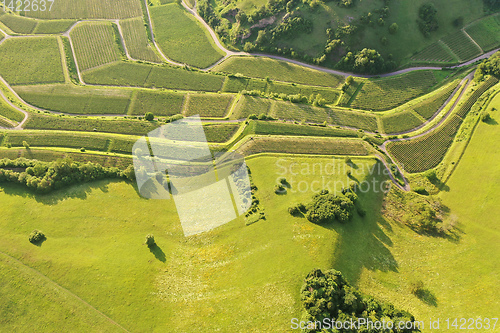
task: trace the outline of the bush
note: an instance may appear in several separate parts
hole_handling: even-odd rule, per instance
[[[280,177],[278,180],[278,182],[284,185],[288,184],[287,183],[287,181],[285,177]]]
[[[80,150],[81,152],[85,152],[87,150],[83,147],[81,147]]]
[[[397,23],[392,23],[389,27],[389,32],[392,34],[396,34],[399,29],[399,27]]]
[[[277,194],[282,194],[286,193],[286,188],[281,184],[276,184],[274,188],[274,192]]]
[[[30,147],[30,145],[26,142],[28,141],[23,141],[22,143],[24,147],[24,148],[29,149]]]
[[[416,187],[415,189],[414,187],[414,192],[415,192],[422,195],[427,195],[429,194],[425,188],[423,187]]]
[[[490,121],[491,119],[491,117],[489,113],[484,113],[483,115],[482,113],[481,120],[486,123]]]
[[[417,295],[421,293],[424,289],[424,283],[420,280],[416,280],[411,282],[409,288],[411,293],[415,295]]]
[[[154,119],[154,114],[151,112],[147,112],[144,117],[145,120],[149,121],[153,121]]]
[[[148,234],[146,237],[145,243],[148,247],[152,247],[156,245],[154,237],[152,234]]]
[[[29,241],[34,244],[38,243],[46,239],[46,237],[43,232],[42,232],[38,230],[33,230],[29,236]]]

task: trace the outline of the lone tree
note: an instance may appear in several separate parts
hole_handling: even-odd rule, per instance
[[[392,34],[396,34],[399,29],[399,27],[397,23],[392,23],[389,27],[389,32]]]
[[[29,241],[34,244],[36,244],[46,239],[46,237],[43,232],[42,232],[38,230],[34,230],[29,236]]]
[[[150,121],[154,120],[154,114],[150,112],[147,112],[145,115],[145,120]]]
[[[27,141],[23,141],[22,143],[24,147],[24,148],[29,149],[30,147],[30,146]]]
[[[154,237],[152,234],[148,234],[146,237],[146,238],[145,242],[147,246],[151,248],[152,247],[156,245]]]

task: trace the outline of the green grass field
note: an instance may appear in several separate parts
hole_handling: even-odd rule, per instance
[[[131,0],[102,1],[98,0],[82,0],[75,4],[74,0],[60,0],[54,2],[51,9],[48,1],[45,9],[47,10],[43,11],[41,6],[39,11],[32,11],[20,12],[27,16],[45,19],[121,19],[133,17],[137,17],[142,15],[141,5],[139,1]],[[38,5],[42,6],[41,1]]]
[[[379,239],[385,239],[385,256],[366,255],[373,252],[374,244],[370,241],[361,246],[354,240],[364,239],[367,234],[365,225],[361,224],[346,228],[346,242],[354,242],[352,247],[353,251],[346,254],[345,259],[350,258],[335,265],[351,281],[356,281],[362,291],[405,308],[421,319],[426,319],[427,325],[423,332],[435,332],[428,327],[428,320],[441,318],[441,331],[456,333],[464,330],[443,327],[443,321],[447,318],[497,318],[498,304],[496,297],[500,292],[498,282],[500,274],[496,261],[500,260],[498,248],[499,239],[498,218],[500,213],[499,206],[494,198],[499,190],[499,182],[493,180],[500,176],[497,166],[500,161],[500,155],[496,143],[500,138],[499,125],[480,123],[455,171],[447,183],[449,190],[441,192],[439,196],[456,222],[455,232],[457,239],[419,235],[398,223],[388,222],[385,217],[378,218]],[[409,283],[416,280],[422,280],[428,295],[427,300],[420,300],[409,292]],[[387,269],[388,258],[397,265],[395,270]],[[497,110],[492,116],[496,121],[500,121]],[[500,100],[497,98],[497,108],[500,108]]]
[[[64,82],[64,77],[60,53],[58,43],[56,37],[32,37],[28,38],[17,38],[5,40],[0,46],[0,56],[3,65],[0,68],[0,74],[8,83],[13,85],[20,84],[30,84],[49,83]],[[26,53],[27,49],[30,53],[30,57],[21,56]]]
[[[221,90],[225,77],[218,75],[213,75],[167,66],[158,66],[123,62],[88,71],[83,75],[85,82],[93,84],[124,86],[134,86],[138,87],[159,88],[215,92]]]
[[[486,51],[494,48],[500,44],[500,37],[498,33],[500,29],[500,23],[497,19],[497,17],[491,16],[479,21],[466,28],[466,32],[477,42],[482,49]]]
[[[121,29],[122,27],[124,41],[128,51],[131,57],[138,60],[142,60],[157,63],[161,63],[161,60],[158,55],[154,52],[152,47],[149,43],[145,26],[142,17],[138,17],[134,18],[120,21]]]
[[[435,75],[432,71],[416,71],[394,77],[379,79],[370,79],[366,81],[355,99],[352,103],[352,107],[367,110],[381,111],[390,109],[400,105],[429,91],[437,82]]]
[[[22,121],[24,118],[24,114],[21,112],[15,109],[8,104],[7,104],[5,100],[1,99],[0,100],[0,116],[2,116],[8,119],[18,122]]]
[[[188,116],[198,115],[201,117],[214,117],[221,118],[225,117],[228,112],[234,98],[234,95],[226,94],[187,94],[186,104],[184,110],[185,115]]]
[[[75,86],[71,85],[47,85],[43,86],[24,86],[16,87],[16,90],[20,97],[30,104],[43,109],[53,111],[72,114],[126,114],[130,103],[131,95],[131,90],[100,88]]]
[[[122,56],[121,56],[119,47],[116,42],[116,36],[112,24],[108,22],[86,22],[81,23],[72,30],[70,35],[74,45],[76,57],[80,70],[83,71],[109,63],[121,60]]]
[[[343,79],[338,76],[303,67],[293,64],[268,58],[246,57],[231,57],[214,68],[214,71],[218,71],[236,74],[239,73],[249,77],[262,78],[268,77],[272,80],[298,83],[308,85],[314,85],[331,87],[336,88]]]
[[[205,31],[203,26],[179,4],[174,3],[163,6],[152,7],[151,14],[157,42],[164,54],[172,60],[200,68],[204,68],[213,64],[223,57],[224,53],[215,46],[209,34]]]

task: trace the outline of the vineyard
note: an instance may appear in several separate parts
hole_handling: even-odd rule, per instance
[[[438,92],[437,92],[428,98],[413,107],[413,110],[425,119],[431,119],[434,115],[452,94],[459,82],[460,81],[456,80]]]
[[[481,54],[482,52],[474,42],[462,31],[459,31],[455,33],[447,36],[442,39],[442,40],[452,51],[459,59],[462,62],[466,61],[475,57]]]
[[[26,16],[44,19],[124,19],[126,18],[142,16],[142,12],[140,2],[136,0],[115,0],[111,1],[93,0],[80,0],[76,2],[73,0],[56,0],[53,4],[51,10],[41,11],[32,11],[20,12]]]
[[[253,137],[253,139],[240,147],[238,151],[245,156],[261,153],[283,153],[292,154],[325,155],[344,155],[359,156],[368,155],[367,143],[359,139],[354,139],[307,137]]]
[[[500,45],[500,36],[499,32],[500,28],[500,24],[498,21],[498,17],[491,16],[477,22],[470,26],[466,28],[466,32],[479,44],[482,49],[486,51],[494,48]]]
[[[85,82],[92,84],[119,86],[131,86],[153,88],[158,88],[216,92],[221,89],[225,79],[225,76],[207,74],[174,67],[123,62],[114,64],[91,70],[83,74]]]
[[[308,97],[311,95],[321,95],[321,97],[325,99],[328,104],[336,104],[339,98],[340,94],[340,92],[336,90],[332,89],[316,87],[308,86],[300,86],[300,94]]]
[[[120,49],[116,41],[116,36],[112,24],[107,22],[94,22],[90,23],[86,22],[80,24],[73,29],[70,35],[74,45],[76,58],[81,71],[83,71],[109,63],[118,61],[122,59]]]
[[[308,125],[289,124],[276,122],[262,121],[251,121],[244,133],[250,133],[260,135],[277,135],[282,136],[286,135],[293,136],[306,136],[329,137],[358,137],[358,133],[356,131],[329,127],[324,127]]]
[[[204,68],[213,64],[223,57],[224,53],[214,45],[212,40],[208,33],[202,27],[198,21],[191,15],[179,4],[175,3],[151,8],[151,14],[155,31],[155,37],[160,48],[166,56],[175,61],[197,67]]]
[[[214,71],[218,71],[235,74],[238,73],[251,77],[258,78],[264,78],[268,77],[272,80],[290,82],[300,84],[332,87],[336,87],[342,82],[342,78],[336,75],[321,72],[316,70],[310,69],[293,64],[268,58],[244,57],[231,57],[226,60],[214,68]]]
[[[380,79],[370,79],[366,81],[357,96],[352,103],[352,107],[361,109],[379,111],[388,110],[426,93],[437,83],[437,81],[432,71],[415,71],[395,77]]]
[[[275,82],[271,82],[268,86],[268,91],[269,93],[273,93],[289,95],[294,95],[300,93],[300,88],[295,85],[286,83]]]
[[[13,147],[22,147],[25,140],[31,147],[57,147],[82,148],[93,150],[105,151],[109,143],[109,139],[96,136],[82,135],[67,133],[36,133],[14,132],[9,132],[4,142],[5,146],[9,144]]]
[[[263,114],[267,115],[269,112],[272,104],[271,100],[262,98],[243,95],[238,101],[234,109],[232,114],[230,115],[230,119],[244,119],[253,114],[259,115]]]
[[[431,62],[435,62],[452,63],[458,60],[450,50],[440,41],[439,41],[432,44],[423,50],[412,57],[412,60],[417,61]]]
[[[291,120],[300,122],[304,121],[309,122],[322,123],[326,121],[330,123],[330,118],[327,112],[327,109],[301,104],[296,104],[289,102],[273,101],[269,114],[273,117],[278,119]]]
[[[199,115],[202,117],[216,117],[221,118],[226,115],[233,100],[234,96],[229,94],[194,94],[190,93],[187,97],[185,106],[184,111],[186,116]]]
[[[2,116],[10,120],[17,122],[21,122],[24,118],[24,114],[8,105],[3,99],[0,99],[0,116]]]
[[[26,18],[18,15],[8,14],[2,11],[0,14],[0,21],[11,30],[16,33],[23,34],[28,34],[32,33],[35,28],[37,24],[37,21],[32,19]]]
[[[402,165],[404,170],[411,173],[422,172],[435,167],[441,162],[454,139],[454,137],[462,121],[460,117],[454,115],[443,125],[429,134],[416,139],[394,142],[387,145],[388,152],[396,158]]]
[[[226,142],[238,131],[239,125],[237,124],[208,124],[203,126],[207,141],[215,143],[221,143]]]
[[[416,139],[394,142],[387,145],[387,150],[403,165],[405,170],[410,173],[421,172],[436,167],[444,157],[456,134],[463,120],[462,118],[466,116],[472,106],[486,90],[498,82],[498,79],[492,77],[480,85],[468,98],[460,107],[457,112],[448,119],[445,124],[430,133]]]
[[[222,88],[223,93],[224,92],[228,92],[237,93],[241,91],[246,89],[249,80],[248,78],[228,77],[227,77]]]
[[[9,83],[13,85],[41,83],[51,83],[64,82],[64,76],[58,42],[56,37],[27,37],[25,38],[14,38],[6,40],[0,45],[0,59],[2,59],[2,66],[0,66],[0,75]],[[29,58],[26,54],[26,50],[29,50]]]
[[[144,90],[140,90],[135,93],[131,103],[131,107],[129,113],[133,115],[143,115],[148,112],[152,112],[156,116],[170,116],[181,113],[183,104],[185,98],[185,94],[169,92],[163,92]]]
[[[130,90],[100,88],[82,87],[78,87],[70,85],[47,85],[45,86],[28,86],[16,87],[16,91],[27,103],[46,110],[72,114],[126,114],[130,102],[131,94]]]
[[[474,104],[485,91],[497,83],[498,83],[498,79],[494,77],[490,77],[490,78],[481,84],[473,93],[467,100],[465,103],[461,104],[459,110],[458,108],[457,114],[459,117],[464,118],[468,113]]]
[[[388,134],[405,132],[406,131],[411,130],[423,124],[422,120],[416,116],[409,110],[404,110],[406,111],[395,113],[396,114],[386,115],[382,116],[382,124],[384,131],[384,133]]]
[[[33,33],[38,34],[56,34],[65,32],[70,29],[70,27],[77,21],[71,20],[53,20],[47,21],[43,20],[39,20],[33,32]]]
[[[159,57],[154,51],[149,43],[146,30],[143,19],[138,17],[139,18],[134,18],[120,21],[120,25],[122,29],[123,33],[123,37],[128,51],[131,57],[135,59],[157,63],[161,63],[161,59]]]
[[[354,111],[349,111],[338,109],[328,109],[328,112],[331,118],[331,122],[337,125],[351,127],[365,130],[369,131],[374,132],[378,130],[378,125],[376,116],[366,113],[362,113]]]

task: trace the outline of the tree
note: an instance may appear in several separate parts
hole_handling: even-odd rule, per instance
[[[42,232],[38,230],[33,230],[31,234],[29,236],[29,241],[34,244],[36,244],[46,239],[46,237],[43,232]]]
[[[353,76],[349,76],[346,78],[346,82],[348,85],[352,85],[354,82],[354,78]]]
[[[151,248],[152,247],[156,245],[154,237],[152,234],[148,234],[146,237],[145,244],[149,247]]]
[[[419,19],[417,22],[422,33],[427,37],[429,36],[431,32],[435,31],[439,28],[439,24],[436,17],[437,13],[437,9],[433,3],[428,3],[422,5],[419,10]]]
[[[145,115],[145,120],[149,121],[153,121],[154,119],[154,114],[151,112],[147,112]]]
[[[392,34],[396,34],[398,32],[399,28],[398,24],[396,23],[392,23],[389,27],[389,32]]]
[[[23,141],[22,143],[24,147],[24,148],[29,149],[30,147],[30,146],[27,141]]]
[[[481,116],[481,120],[486,123],[490,121],[491,119],[491,117],[489,113],[485,113]]]

